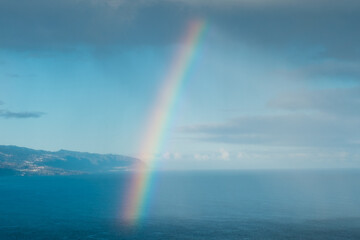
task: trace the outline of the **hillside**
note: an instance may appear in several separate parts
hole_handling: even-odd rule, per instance
[[[109,154],[99,154],[62,150],[55,152],[37,150],[15,146],[8,146],[0,145],[0,175],[62,175],[83,174],[106,173],[131,170],[136,162],[140,161],[128,156]]]

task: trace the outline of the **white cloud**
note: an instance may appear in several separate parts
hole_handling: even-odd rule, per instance
[[[194,159],[197,160],[204,161],[205,160],[209,160],[210,159],[209,155],[205,154],[194,154]]]
[[[171,158],[171,153],[167,152],[165,153],[163,153],[162,157],[163,159],[167,159],[167,160]]]
[[[240,152],[237,154],[237,158],[239,159],[243,159],[244,157],[244,153]]]
[[[230,156],[229,152],[224,149],[225,148],[220,148],[219,152],[220,154],[220,159],[223,160],[229,160],[229,156]]]
[[[167,160],[178,160],[182,158],[182,154],[181,154],[178,152],[170,153],[172,152],[166,152],[161,155],[162,159]]]
[[[173,154],[173,158],[176,159],[180,159],[182,156],[180,153],[176,152],[174,153]]]

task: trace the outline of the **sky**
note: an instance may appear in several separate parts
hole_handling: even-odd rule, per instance
[[[157,96],[172,62],[182,45],[182,39],[190,22],[200,20],[206,22],[206,29],[196,49],[197,53],[186,78],[182,83],[160,149],[154,154],[160,169],[240,169],[295,168],[360,168],[360,32],[357,27],[360,20],[360,2],[356,0],[217,0],[0,0],[0,144],[55,151],[62,149],[68,150],[136,156]]]

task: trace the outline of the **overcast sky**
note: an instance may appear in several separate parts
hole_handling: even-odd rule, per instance
[[[198,53],[173,109],[174,114],[161,150],[156,154],[160,167],[177,169],[280,168],[339,168],[360,167],[360,33],[358,26],[360,19],[360,1],[350,0],[168,0],[0,0],[0,144],[21,146],[54,151],[62,149],[103,153],[112,153],[136,156],[155,98],[190,22],[200,18],[207,23],[207,29],[198,48]]]

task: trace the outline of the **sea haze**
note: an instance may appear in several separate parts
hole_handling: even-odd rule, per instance
[[[262,171],[251,171],[154,172],[151,189],[142,221],[135,227],[127,226],[121,222],[123,194],[130,182],[131,173],[124,173],[96,175],[60,176],[4,176],[0,178],[0,239],[360,239],[360,170],[272,170]]]

